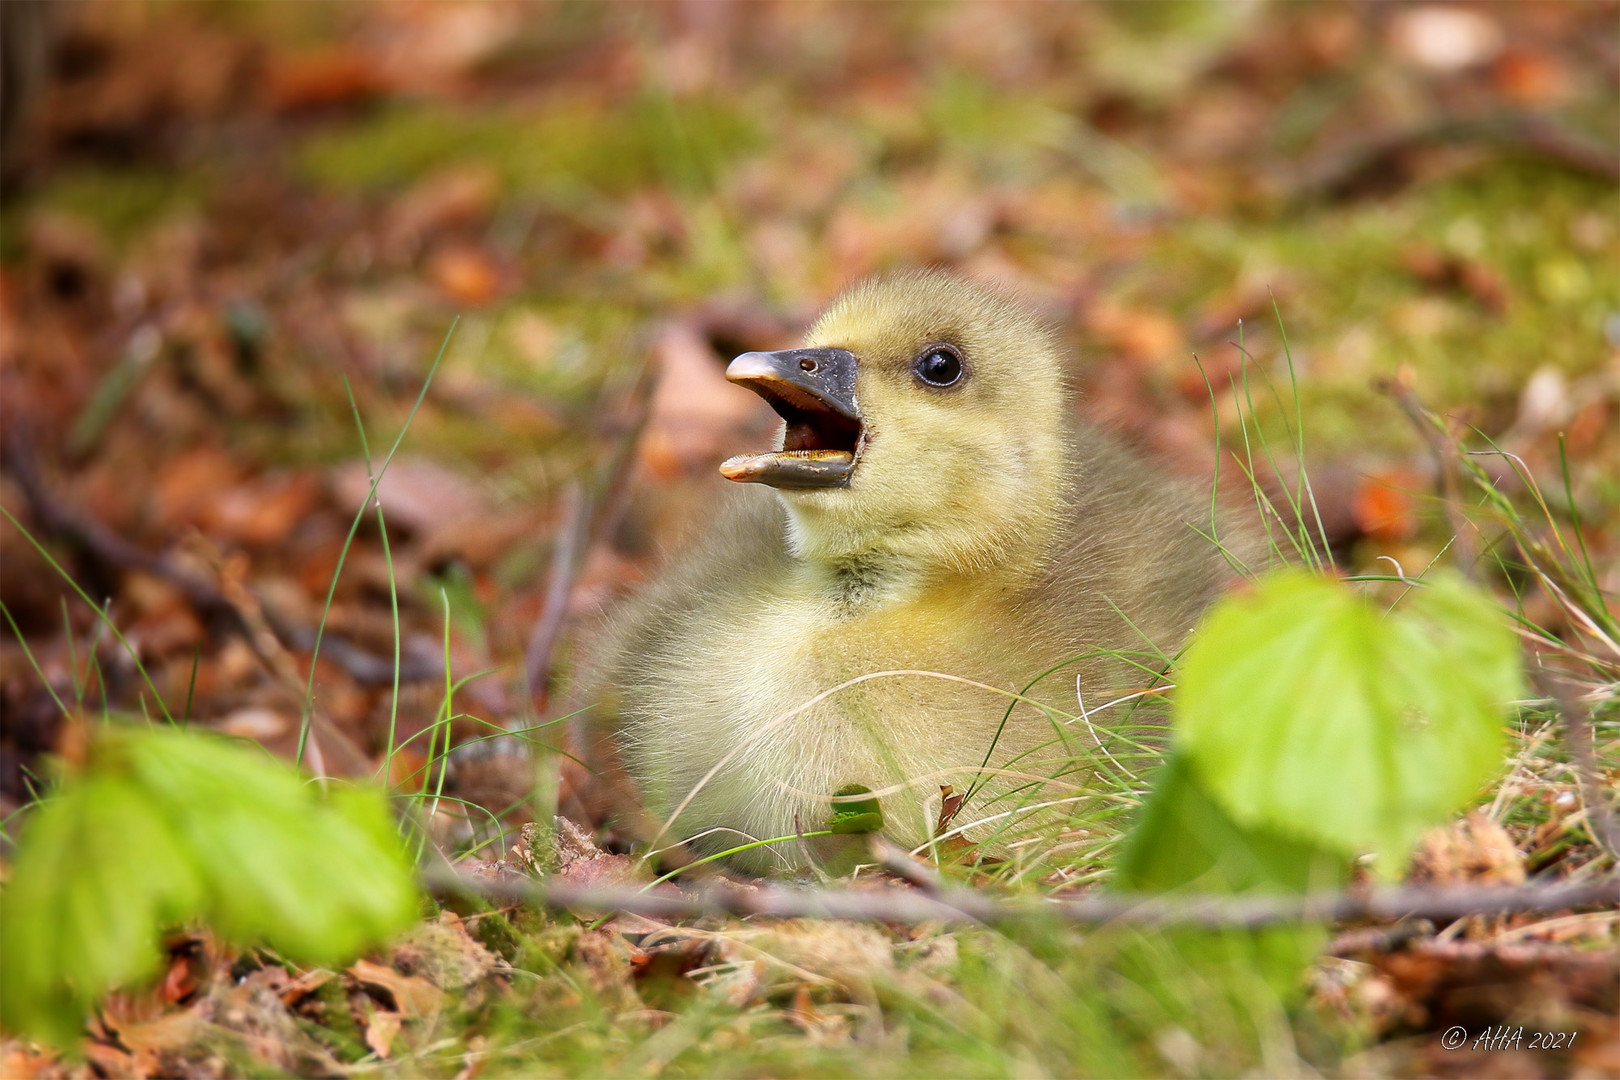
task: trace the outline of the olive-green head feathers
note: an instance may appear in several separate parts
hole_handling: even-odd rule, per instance
[[[973,571],[1039,550],[1056,524],[1066,492],[1067,424],[1062,355],[1050,330],[1024,307],[986,287],[941,272],[915,271],[866,280],[842,294],[812,326],[803,349],[741,355],[732,364],[728,376],[762,394],[787,420],[779,451],[730,459],[721,469],[730,478],[776,486],[789,512],[791,542],[797,556],[837,568],[851,564],[915,575]]]

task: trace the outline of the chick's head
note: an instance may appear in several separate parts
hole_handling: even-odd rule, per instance
[[[1065,498],[1066,398],[1061,351],[1051,331],[1030,311],[996,291],[945,273],[912,271],[866,280],[840,295],[809,330],[805,349],[741,355],[727,374],[765,396],[788,421],[777,453],[733,458],[721,468],[727,477],[774,485],[788,510],[791,544],[801,559],[834,565],[865,563],[920,571],[969,572],[1039,547]]]

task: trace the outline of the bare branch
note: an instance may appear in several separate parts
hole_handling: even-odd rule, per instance
[[[1512,911],[1549,911],[1620,904],[1620,878],[1612,875],[1594,883],[1521,886],[1513,888],[1397,889],[1290,896],[1239,896],[1217,895],[1149,896],[1107,893],[1052,899],[1006,898],[959,888],[942,888],[930,894],[911,889],[853,890],[804,890],[772,885],[748,890],[721,886],[681,895],[624,888],[581,886],[555,881],[515,880],[508,874],[491,881],[441,869],[426,876],[426,887],[439,895],[474,895],[529,902],[552,908],[674,919],[723,914],[742,917],[825,918],[910,924],[931,920],[996,924],[1058,920],[1078,924],[1182,925],[1245,928],[1305,920],[1324,920],[1424,918],[1437,921]]]

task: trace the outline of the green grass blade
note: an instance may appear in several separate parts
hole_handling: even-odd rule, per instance
[[[14,526],[47,563],[97,614],[102,623],[116,638],[130,657],[167,721],[172,725],[176,722],[168,710],[140,659],[138,651],[131,645],[104,610],[91,600],[89,596],[43,546],[8,509],[0,505],[0,514]],[[103,682],[103,696],[105,701],[106,688]]]
[[[295,762],[301,765],[305,753],[313,714],[314,686],[317,659],[339,579],[348,554],[369,505],[375,498],[378,485],[406,436],[426,396],[459,322],[459,315],[452,322],[423,382],[422,386],[397,437],[374,476],[366,497],[357,511],[341,549],[326,596],[312,649]]]

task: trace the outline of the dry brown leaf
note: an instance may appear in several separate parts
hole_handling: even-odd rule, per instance
[[[390,530],[403,527],[418,533],[428,533],[443,521],[451,519],[482,519],[490,516],[490,508],[474,480],[436,461],[427,458],[403,456],[394,460],[383,475],[376,492]],[[350,514],[359,508],[371,488],[372,479],[363,462],[358,461],[334,470],[331,475],[333,491],[339,506]]]
[[[417,242],[443,230],[472,227],[482,224],[493,211],[501,190],[500,175],[486,162],[472,162],[452,166],[425,177],[405,193],[392,209],[390,228],[396,242]]]
[[[374,1007],[367,1012],[364,1021],[364,1038],[367,1046],[381,1058],[386,1059],[391,1056],[393,1044],[401,1029],[401,1017],[399,1013],[378,1007]]]
[[[745,442],[745,435],[763,435],[773,427],[776,415],[754,394],[725,380],[725,358],[719,357],[693,323],[675,320],[665,327],[654,349],[659,378],[639,452],[644,465],[658,478],[669,479],[700,468],[713,467],[724,455],[753,448]]]
[[[429,258],[425,271],[427,279],[455,303],[471,306],[483,305],[493,299],[501,287],[502,273],[492,257],[480,248],[464,244],[456,244],[437,249]]]
[[[427,763],[426,753],[413,744],[396,748],[388,763],[386,783],[390,789],[412,790],[421,787]]]
[[[391,89],[390,80],[384,70],[370,57],[347,46],[337,45],[290,55],[282,54],[276,56],[269,69],[265,83],[265,101],[276,111],[287,112],[352,104],[380,96]]]
[[[652,1007],[672,1009],[695,989],[689,973],[708,965],[712,952],[712,941],[707,935],[675,936],[645,948],[635,948],[631,954],[631,975],[643,1000]]]
[[[559,880],[577,887],[633,884],[645,879],[646,875],[637,872],[636,863],[629,856],[605,852],[597,846],[591,833],[560,814],[556,819],[555,854],[556,875]],[[522,835],[533,851],[532,844],[543,839],[543,832],[532,823],[523,826]]]
[[[1403,259],[1406,270],[1431,288],[1463,294],[1473,299],[1491,313],[1500,313],[1507,308],[1509,290],[1498,272],[1480,260],[1419,245],[1407,250]]]
[[[1576,87],[1568,66],[1559,55],[1511,44],[1491,65],[1490,77],[1495,86],[1509,99],[1527,105],[1542,106],[1563,104],[1573,97]]]
[[[118,1030],[119,1043],[131,1052],[133,1069],[136,1075],[144,1077],[176,1076],[174,1057],[189,1052],[193,1054],[204,1046],[211,1026],[197,1009],[186,1009],[170,1013],[150,1022],[126,1026]]]
[[[556,867],[563,868],[576,861],[599,858],[606,854],[596,843],[592,832],[562,815],[555,817],[555,835],[550,838],[554,848]],[[530,822],[521,826],[520,834],[525,844],[530,847],[532,858],[538,861],[543,858],[536,848],[547,842],[547,831],[536,823]]]
[[[251,739],[265,745],[292,732],[297,721],[292,715],[271,708],[251,706],[232,711],[216,725],[217,730],[235,737]]]
[[[123,1048],[96,1041],[86,1042],[83,1048],[84,1054],[92,1066],[94,1076],[118,1079],[138,1076],[133,1055]]]
[[[1584,1011],[1573,1013],[1569,1028],[1581,1032],[1581,1037],[1572,1049],[1572,1055],[1580,1070],[1570,1074],[1575,1076],[1608,1077],[1620,1076],[1620,1016],[1611,1010],[1607,1013]]]
[[[15,1080],[62,1080],[70,1075],[67,1065],[53,1052],[37,1049],[17,1039],[6,1038],[0,1041],[0,1075]]]
[[[322,491],[319,477],[310,472],[279,472],[266,474],[246,483],[237,483],[215,492],[197,515],[197,524],[205,531],[238,543],[262,546],[281,545],[304,520],[313,508]]]
[[[1087,316],[1088,329],[1111,349],[1132,360],[1150,362],[1179,359],[1188,355],[1190,351],[1183,333],[1177,322],[1162,312],[1113,304],[1099,304]]]
[[[425,978],[403,974],[390,967],[362,959],[349,966],[345,973],[351,981],[388,1007],[397,1010],[409,1019],[416,1019],[433,1015],[437,1012],[444,998],[444,993]]]
[[[161,527],[171,531],[195,522],[220,494],[233,488],[240,480],[244,470],[226,451],[211,445],[203,445],[185,452],[167,461],[156,476],[151,498]]]
[[[216,980],[203,1007],[213,1024],[206,1035],[211,1040],[226,1036],[237,1043],[241,1051],[265,1063],[263,1071],[307,1075],[332,1075],[341,1071],[341,1066],[311,1034],[301,1027],[283,997],[300,994],[315,981],[332,978],[330,972],[314,972],[295,980],[277,964],[254,970],[235,985],[228,979]]]
[[[1409,539],[1415,535],[1421,523],[1417,516],[1417,502],[1426,485],[1423,477],[1411,469],[1393,468],[1359,474],[1352,499],[1351,512],[1356,526],[1362,534],[1380,542],[1393,543]]]
[[[520,32],[524,9],[506,4],[427,4],[388,5],[378,13],[380,36],[387,46],[378,50],[379,60],[400,84],[408,84],[418,93],[430,88],[443,92],[505,47],[509,47]]]
[[[613,853],[604,853],[594,858],[576,859],[558,870],[555,877],[560,882],[579,888],[620,886],[634,884],[643,880],[645,875],[638,873],[636,863],[630,856]]]
[[[316,992],[324,985],[336,977],[336,973],[325,969],[313,969],[287,983],[279,992],[282,1001],[290,1007],[294,1006]]]
[[[1421,940],[1393,952],[1372,954],[1365,959],[1389,981],[1397,996],[1399,1021],[1418,1030],[1433,1030],[1457,1023],[1471,1030],[1506,1022],[1559,1024],[1575,1009],[1611,1014],[1620,1008],[1620,962],[1612,950],[1595,952],[1554,945],[1499,945],[1481,942]]]
[[[181,1003],[193,997],[206,986],[219,959],[209,938],[203,935],[188,935],[165,943],[170,962],[159,991],[162,1000],[172,1005]]]
[[[457,558],[476,570],[490,566],[518,545],[548,531],[543,518],[536,509],[517,508],[511,512],[493,511],[480,516],[442,518],[423,539],[418,556],[425,564],[435,565]]]
[[[195,611],[180,591],[167,582],[150,574],[135,572],[125,578],[125,596],[137,615],[126,634],[145,656],[160,657],[182,649],[187,651],[203,637],[203,626]]]

